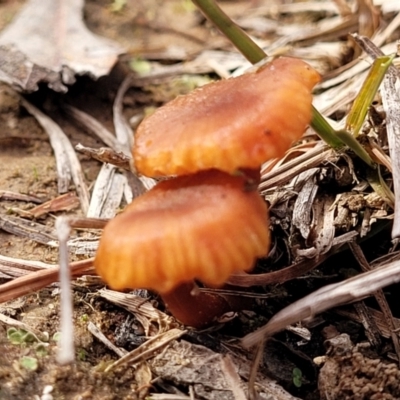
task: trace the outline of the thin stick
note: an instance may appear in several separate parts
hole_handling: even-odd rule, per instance
[[[59,348],[57,358],[59,364],[64,365],[73,363],[75,359],[74,338],[73,313],[71,282],[68,258],[68,250],[67,243],[71,229],[67,217],[58,217],[55,224],[59,241],[60,286],[61,288],[61,299],[60,322],[61,338],[59,342]]]
[[[57,282],[59,274],[59,266],[49,266],[49,267],[38,271],[32,272],[14,279],[1,285],[0,286],[0,303],[12,300],[41,289],[55,282]],[[71,263],[70,268],[72,277],[78,277],[89,274],[95,274],[93,264],[94,258],[89,258],[89,259]]]

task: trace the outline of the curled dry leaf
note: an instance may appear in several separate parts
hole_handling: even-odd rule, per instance
[[[3,31],[0,35],[0,53],[2,61],[0,68],[0,79],[23,91],[35,91],[39,82],[45,82],[53,89],[57,91],[67,91],[66,85],[72,84],[75,80],[74,75],[88,74],[96,78],[107,74],[117,60],[118,55],[123,53],[123,49],[111,40],[97,36],[87,29],[83,20],[83,0],[30,0],[14,20]]]
[[[224,356],[200,345],[195,345],[183,340],[173,342],[165,351],[158,354],[148,362],[154,374],[169,382],[173,382],[175,385],[184,386],[193,385],[194,395],[196,399],[216,400],[239,400],[243,398],[238,396],[238,391],[233,390],[224,370]],[[299,400],[287,392],[273,380],[259,374],[256,378],[257,387],[259,391],[259,398],[273,400]],[[244,387],[250,371],[252,361],[238,355],[231,353],[233,368],[232,373],[236,375],[235,381]]]

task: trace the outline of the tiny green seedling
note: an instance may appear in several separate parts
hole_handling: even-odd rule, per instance
[[[39,181],[39,175],[38,171],[36,167],[33,167],[33,176],[35,181]]]
[[[298,388],[300,388],[302,386],[303,380],[302,373],[300,369],[296,367],[297,368],[294,368],[292,373],[293,379],[293,384]]]
[[[37,337],[37,336],[30,332],[28,332],[22,329],[18,329],[12,327],[7,330],[7,338],[10,342],[11,344],[16,345],[24,345],[28,343],[32,343],[36,341],[40,342],[40,341]]]
[[[27,356],[23,356],[19,361],[20,364],[25,370],[30,371],[35,371],[38,369],[39,363],[38,365],[38,361],[36,358]]]
[[[127,3],[127,0],[113,0],[112,4],[110,5],[110,9],[113,13],[117,13],[122,11],[125,7]]]
[[[46,343],[38,343],[35,347],[35,351],[37,356],[42,357],[48,355],[48,347],[47,349],[48,344]]]
[[[77,350],[77,356],[78,360],[83,361],[85,361],[87,357],[88,354],[86,350],[81,348]]]
[[[89,316],[87,314],[83,314],[80,318],[81,322],[88,322],[89,320]]]
[[[7,338],[10,342],[10,343],[14,345],[18,345],[22,347],[26,347],[31,344],[35,350],[35,351],[38,356],[43,356],[47,354],[47,347],[49,344],[39,339],[38,336],[31,332],[27,331],[23,329],[19,329],[12,327],[7,330]],[[40,336],[44,337],[44,340],[48,341],[48,336],[47,331]]]
[[[129,62],[129,65],[130,69],[137,73],[138,75],[142,75],[150,72],[151,68],[151,64],[147,61],[142,59],[143,58],[134,57],[136,58],[132,58]]]

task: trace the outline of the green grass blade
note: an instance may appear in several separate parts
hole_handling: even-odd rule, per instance
[[[346,129],[355,137],[357,137],[366,117],[369,108],[384,77],[388,68],[391,64],[394,57],[394,56],[384,56],[376,58],[363,85],[354,102],[346,121]]]
[[[326,143],[333,148],[336,149],[343,147],[344,144],[337,135],[335,130],[331,126],[321,114],[313,106],[313,117],[311,122],[311,126]]]
[[[217,4],[212,0],[192,0],[195,5],[204,13],[206,17],[210,19],[217,27],[234,45],[241,53],[244,56],[253,64],[257,63],[267,56],[263,49],[258,46],[235,22],[231,20]]]

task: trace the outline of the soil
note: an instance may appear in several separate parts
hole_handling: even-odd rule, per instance
[[[97,399],[108,400],[145,398],[134,368],[125,366],[116,369],[109,373],[103,373],[107,366],[118,358],[87,330],[87,324],[90,320],[114,343],[130,313],[107,302],[96,294],[101,285],[97,280],[92,284],[74,282],[73,291],[75,337],[77,361],[72,365],[62,366],[57,361],[57,335],[59,331],[59,288],[57,283],[42,290],[0,305],[0,313],[26,323],[41,339],[12,328],[6,323],[0,322],[0,400],[50,399]],[[208,25],[200,14],[192,12],[191,2],[174,0],[128,0],[122,3],[123,11],[113,11],[110,5],[119,3],[103,0],[87,0],[85,7],[85,21],[93,32],[112,39],[127,47],[129,56],[139,56],[145,59],[155,58],[172,43],[189,57],[207,47],[217,49],[233,49],[229,42]],[[0,189],[39,197],[44,200],[58,197],[55,161],[47,135],[34,118],[21,105],[19,96],[5,84],[0,85]],[[293,394],[304,399],[318,399],[318,368],[313,361],[314,357],[325,354],[324,341],[327,337],[322,329],[334,325],[350,335],[355,344],[365,339],[362,326],[332,314],[326,317],[313,334],[312,342],[300,344],[299,337],[287,332],[277,335],[276,344],[271,341],[267,346],[264,364],[265,371]],[[69,120],[58,105],[67,102],[93,116],[109,129],[113,131],[112,104],[118,88],[129,68],[127,55],[107,76],[95,82],[86,77],[79,77],[76,84],[64,95],[56,94],[45,88],[28,96],[29,100],[42,109],[61,126],[74,147],[79,143],[92,148],[102,147],[103,143]],[[186,340],[203,345],[217,351],[224,347],[222,343],[231,337],[240,337],[262,323],[279,309],[303,295],[339,277],[334,265],[345,261],[356,268],[357,264],[346,254],[332,259],[320,270],[311,275],[310,280],[297,280],[283,287],[272,288],[274,297],[271,301],[258,304],[256,309],[262,316],[251,313],[245,313],[216,332],[190,333],[185,336]],[[57,249],[0,230],[0,255],[26,260],[37,260],[57,265],[58,255]],[[157,106],[175,96],[175,91],[156,84],[156,88],[132,88],[124,99],[125,115],[128,120],[148,106]],[[6,25],[18,11],[24,1],[0,1],[0,30]],[[221,1],[225,11],[232,17],[238,16],[249,7],[261,5],[267,1],[232,1]],[[101,163],[78,153],[88,185],[94,182],[101,167]],[[31,209],[35,203],[5,200],[0,197],[0,216],[13,214],[12,209]],[[386,253],[390,245],[388,231],[384,230],[381,240],[382,246],[370,259]],[[55,215],[51,214],[37,221],[52,229]],[[292,383],[294,368],[300,368],[302,376],[300,385]],[[81,212],[75,209],[58,215],[80,216]],[[133,347],[132,338],[120,344],[130,351]],[[83,256],[71,255],[71,261],[80,260]],[[188,393],[188,387],[179,387],[184,393]],[[153,390],[163,391],[155,383]],[[381,347],[388,345],[385,338]],[[0,283],[6,282],[0,275]]]
[[[128,318],[128,312],[106,303],[95,296],[96,288],[82,286],[74,289],[74,323],[77,362],[73,365],[63,366],[57,362],[57,341],[55,337],[59,331],[59,292],[56,285],[0,306],[1,313],[26,323],[31,329],[49,339],[42,342],[30,337],[13,342],[10,338],[11,327],[0,322],[0,400],[51,399],[138,399],[134,369],[123,367],[105,375],[104,368],[118,358],[87,331],[87,322],[91,321],[114,342],[115,332]],[[190,54],[197,54],[209,38],[216,35],[198,24],[199,15],[186,10],[185,2],[177,1],[127,1],[121,12],[112,11],[110,0],[89,0],[85,6],[85,18],[87,25],[93,32],[112,39],[129,49],[129,54],[146,58],[146,53],[159,53],[172,44]],[[53,152],[46,134],[37,122],[20,104],[19,96],[5,84],[0,84],[0,190],[35,196],[45,200],[57,197],[57,176]],[[113,130],[112,105],[117,90],[128,68],[124,60],[109,75],[95,82],[85,77],[78,78],[77,82],[64,97],[45,88],[27,97],[36,105],[40,107],[60,125],[75,147],[78,143],[94,148],[104,146],[100,141],[69,120],[57,105],[67,102],[92,115],[108,129]],[[0,249],[2,255],[23,260],[37,260],[56,265],[59,257],[57,250],[28,239],[0,230]],[[176,94],[158,95],[158,100],[153,101],[151,92],[131,90],[125,101],[125,111],[127,119],[136,114],[146,105],[158,105]],[[21,8],[25,1],[0,1],[0,29],[7,25]],[[94,182],[102,164],[79,154],[87,184]],[[12,208],[29,209],[36,204],[1,199],[0,214],[7,215]],[[54,216],[50,215],[38,221],[50,228],[54,228]],[[237,4],[227,3],[228,9],[237,8],[237,12],[246,7],[245,1]],[[34,359],[34,366],[28,368],[23,362]],[[80,211],[75,210],[64,215],[81,215]],[[220,36],[217,41],[226,45],[228,41]],[[72,262],[80,257],[71,255]]]

